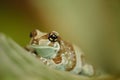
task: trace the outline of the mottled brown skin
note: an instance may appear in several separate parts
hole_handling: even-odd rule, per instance
[[[72,59],[72,64],[73,62],[72,67],[65,68],[67,69],[65,70],[69,71],[73,69],[75,67],[76,63],[76,59],[75,52],[72,45],[70,43],[64,42],[64,45],[66,45],[66,48],[64,48],[69,50],[67,51],[70,51],[74,56]]]
[[[33,39],[31,43],[31,44],[35,44],[38,45],[39,44],[39,40],[42,39],[46,39],[48,36],[48,34],[36,39],[34,38],[35,36],[34,37],[35,33],[33,33]]]
[[[75,52],[72,45],[69,43],[62,40],[60,36],[59,35],[56,41],[59,42],[60,46],[60,49],[56,57],[52,59],[54,62],[54,63],[58,64],[62,62],[62,57],[60,56],[64,53],[65,55],[65,52],[72,52],[72,55],[74,55],[73,59],[71,60],[73,64],[72,63],[72,67],[68,67],[70,66],[66,67],[66,71],[70,71],[71,70],[75,67],[76,63],[76,59]],[[32,37],[33,39],[31,43],[32,45],[33,43],[37,45],[38,44],[40,43],[38,43],[40,39],[47,39],[48,38],[50,33],[46,34],[47,35],[42,36],[39,38],[35,39],[34,37],[38,34],[34,31],[32,33],[31,31],[30,37]],[[35,54],[37,58],[39,58],[41,57],[37,55],[35,51],[33,53]],[[53,42],[51,42],[51,44],[48,45],[51,46],[55,43]],[[53,34],[52,32],[51,34]],[[68,57],[69,57],[69,56],[68,55]],[[45,62],[45,64],[46,64],[46,63]]]
[[[69,51],[74,53],[71,54],[74,55],[74,56],[72,60],[72,64],[73,62],[72,67],[66,67],[66,71],[70,71],[71,70],[75,67],[76,63],[76,59],[75,52],[72,45],[69,43],[62,40],[61,39],[60,37],[59,40],[58,40],[61,46],[60,47],[60,51],[59,51],[57,56],[52,60],[57,64],[61,63],[62,59],[61,57],[62,53],[66,54],[64,53]],[[68,55],[68,57],[69,57],[69,56]]]

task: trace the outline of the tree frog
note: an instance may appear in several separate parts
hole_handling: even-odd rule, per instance
[[[92,76],[94,73],[94,69],[92,65],[86,63],[84,59],[84,55],[83,53],[76,45],[72,44],[69,43],[63,40],[60,36],[58,32],[54,31],[52,31],[49,33],[42,32],[37,29],[36,29],[30,33],[30,39],[31,37],[29,45],[27,45],[27,50],[28,50],[38,58],[41,62],[50,67],[56,69],[64,71],[68,71],[75,74],[79,74],[83,75]]]

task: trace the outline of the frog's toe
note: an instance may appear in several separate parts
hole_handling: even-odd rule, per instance
[[[82,70],[80,74],[89,76],[93,76],[95,72],[93,66],[88,64],[85,64],[82,68]]]

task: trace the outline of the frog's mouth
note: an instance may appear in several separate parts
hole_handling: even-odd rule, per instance
[[[37,55],[38,55],[45,58],[54,58],[57,54],[60,49],[60,47],[59,43],[55,43],[54,46],[44,45],[30,45],[30,48],[32,48],[36,51]]]

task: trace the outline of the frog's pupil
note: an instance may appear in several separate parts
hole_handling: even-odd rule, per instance
[[[49,35],[48,39],[52,42],[56,42],[58,37],[54,34],[50,34],[52,35]]]

